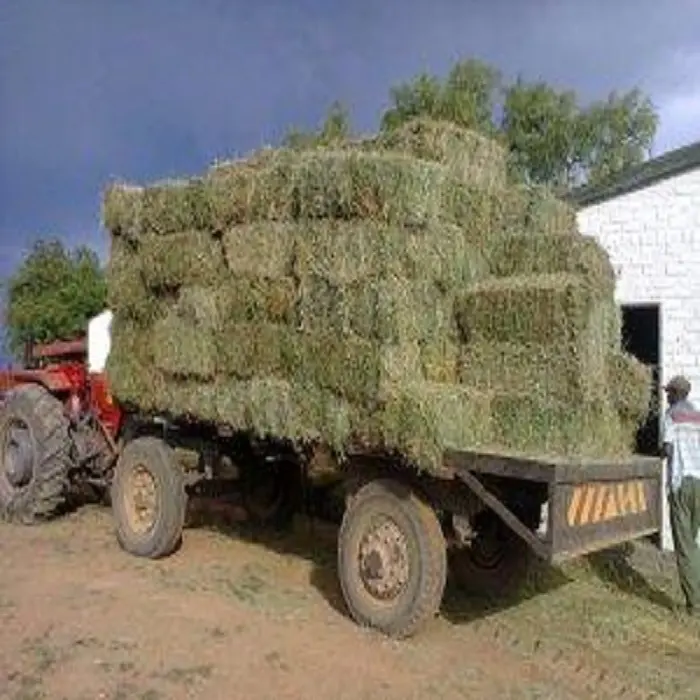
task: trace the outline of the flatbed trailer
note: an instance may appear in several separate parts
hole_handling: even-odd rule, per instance
[[[503,454],[448,452],[440,471],[428,473],[417,470],[397,456],[352,449],[334,465],[345,492],[345,508],[338,534],[338,577],[350,616],[358,623],[399,639],[412,635],[439,610],[449,572],[464,589],[489,596],[510,597],[522,587],[533,555],[554,565],[607,547],[659,533],[661,524],[662,460],[637,456],[622,460],[576,460]],[[180,540],[185,517],[187,484],[193,481],[178,465],[174,450],[185,445],[200,451],[204,467],[195,477],[195,489],[217,481],[218,450],[233,460],[244,481],[273,468],[289,516],[308,479],[314,452],[299,453],[292,446],[268,441],[256,443],[248,436],[227,437],[224,443],[204,438],[201,426],[194,429],[193,442],[182,427],[171,428],[164,420],[150,436],[142,431],[126,440],[117,458],[112,484],[112,503],[120,545],[134,555],[157,558],[174,552]],[[155,506],[145,526],[137,517],[135,474],[148,472]]]

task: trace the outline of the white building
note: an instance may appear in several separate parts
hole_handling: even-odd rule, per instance
[[[651,415],[644,432],[647,438],[644,449],[653,450],[658,443],[659,413],[666,409],[659,387],[674,374],[683,373],[693,384],[691,399],[700,404],[700,141],[657,158],[629,170],[608,186],[579,188],[571,196],[579,208],[578,219],[580,231],[597,239],[608,252],[617,275],[617,300],[623,310],[625,340],[628,351],[657,368],[657,414]],[[663,538],[664,548],[672,548],[667,522]]]

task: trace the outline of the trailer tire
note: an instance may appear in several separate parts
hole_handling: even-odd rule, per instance
[[[181,541],[187,506],[184,475],[172,449],[162,440],[152,437],[141,437],[127,443],[117,462],[111,489],[112,510],[115,519],[117,540],[124,550],[136,556],[155,559],[170,555],[177,549]],[[153,489],[152,501],[149,505],[151,512],[144,514],[139,513],[137,503],[139,486]]]
[[[475,596],[505,600],[517,596],[521,591],[529,573],[532,561],[532,551],[525,541],[516,534],[491,510],[483,512],[482,528],[472,546],[453,549],[448,556],[450,574],[457,586],[464,592]]]
[[[405,485],[388,479],[379,479],[368,483],[357,491],[344,515],[338,537],[338,566],[341,589],[351,617],[361,626],[374,628],[388,636],[401,639],[409,637],[438,612],[445,588],[447,567],[446,544],[440,524],[432,508]],[[396,554],[399,561],[387,561]],[[393,585],[392,598],[386,595]]]
[[[63,404],[44,387],[37,384],[28,384],[16,388],[6,396],[0,410],[0,516],[3,520],[29,525],[48,520],[58,515],[66,504],[69,493],[69,475],[72,464],[72,440],[70,434],[70,422],[65,413]]]

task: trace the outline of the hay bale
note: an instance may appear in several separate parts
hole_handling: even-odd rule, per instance
[[[183,316],[176,305],[168,311],[165,316],[157,320],[150,332],[150,341],[153,346],[153,364],[158,371],[171,378],[195,378],[206,381],[213,380],[217,373],[219,350],[216,329],[210,316],[201,315],[200,319]]]
[[[145,340],[149,331],[148,326],[141,326],[130,318],[115,314],[112,325],[111,351],[108,358],[106,370],[113,395],[122,403],[128,406],[135,406],[144,411],[156,410],[159,408],[158,397],[166,385],[161,375],[154,370],[153,345]]]
[[[548,401],[528,394],[512,393],[496,394],[492,400],[492,419],[495,449],[528,454],[536,456],[549,456],[591,458],[618,457],[629,455],[633,449],[633,437],[608,401],[576,404],[569,402]]]
[[[266,220],[265,222],[236,226],[225,231],[222,238],[223,251],[227,268],[232,277],[247,276],[274,279],[291,275],[295,256],[295,241],[298,234],[298,226]]]
[[[166,237],[152,235],[142,238],[139,244],[139,257],[142,264],[144,280],[147,286],[154,290],[168,290],[190,285],[215,284],[223,279],[227,271],[224,260],[221,242],[208,233],[201,231],[192,231],[170,235]]]
[[[106,229],[115,237],[121,236],[131,239],[135,239],[139,237],[143,229],[142,218],[143,188],[132,184],[119,182],[113,183],[106,188],[103,198],[101,218]]]
[[[206,230],[211,218],[209,199],[206,184],[200,177],[178,180],[168,180],[150,185],[142,189],[141,222],[143,232],[156,235],[168,235],[190,230]]]
[[[401,152],[423,160],[433,161],[443,164],[459,179],[470,183],[488,187],[505,185],[507,172],[507,154],[504,148],[494,140],[476,132],[462,128],[451,122],[419,118],[408,122],[395,129],[381,133],[371,144],[377,148]]]
[[[454,325],[454,294],[442,292],[438,285],[424,280],[413,282],[401,277],[387,277],[383,279],[344,285],[335,285],[323,278],[311,277],[299,280],[299,315],[301,328],[313,332],[333,331],[340,334],[353,333],[366,339],[384,343],[402,343],[417,340],[426,340],[450,332]]]
[[[595,306],[605,299],[605,294],[595,288],[582,276],[558,273],[543,275],[528,275],[489,279],[475,285],[457,301],[457,319],[462,337],[465,342],[481,340],[489,342],[508,342],[518,344],[555,342],[576,345],[583,334],[592,328],[591,315]]]
[[[604,400],[607,396],[606,370],[607,366],[607,347],[600,345],[591,347],[584,345],[576,349],[553,340],[547,343],[530,343],[521,345],[505,342],[475,342],[463,347],[459,362],[459,378],[461,383],[482,391],[521,393],[543,400],[556,400],[575,405],[585,401]]]
[[[629,354],[620,352],[610,354],[608,372],[611,396],[616,409],[622,420],[635,426],[640,425],[646,418],[651,408],[652,390],[652,370]]]
[[[425,382],[408,382],[386,387],[383,391],[383,406],[373,418],[376,434],[373,438],[379,440],[384,449],[402,454],[419,467],[430,470],[441,466],[445,449],[465,449],[468,445],[475,449],[489,444],[491,440],[491,409],[489,396],[460,386]]]
[[[449,203],[455,199],[454,190],[459,187],[444,167],[437,164],[419,161],[396,154],[386,154],[320,150],[293,154],[279,153],[279,159],[268,167],[254,172],[234,166],[221,165],[208,174],[208,184],[215,227],[224,230],[236,224],[262,219],[283,220],[328,218],[337,219],[364,219],[416,223],[450,218]]]
[[[372,153],[321,150],[292,154],[280,151],[263,167],[250,167],[244,162],[223,163],[212,168],[202,179],[137,188],[114,186],[105,205],[105,224],[115,236],[127,230],[132,237],[154,234],[165,235],[190,230],[203,230],[220,233],[242,224],[263,220],[280,221],[327,219],[360,219],[421,226],[434,222],[468,223],[480,238],[488,235],[492,212],[499,209],[504,192],[466,185],[455,178],[445,166],[394,153]]]
[[[584,276],[599,288],[606,289],[611,296],[614,292],[615,274],[607,252],[595,239],[577,234],[563,233],[524,235],[510,232],[494,239],[488,249],[487,256],[490,273],[499,277],[506,277],[529,274],[566,273],[576,274]]]

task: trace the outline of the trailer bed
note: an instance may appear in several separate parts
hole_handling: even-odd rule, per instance
[[[466,484],[544,559],[552,563],[558,563],[625,542],[659,533],[662,519],[662,459],[636,455],[626,459],[596,460],[537,457],[514,454],[497,454],[462,452],[450,452],[445,455],[445,467]],[[539,482],[547,487],[547,517],[545,531],[541,536],[528,528],[484,485],[484,476]]]

